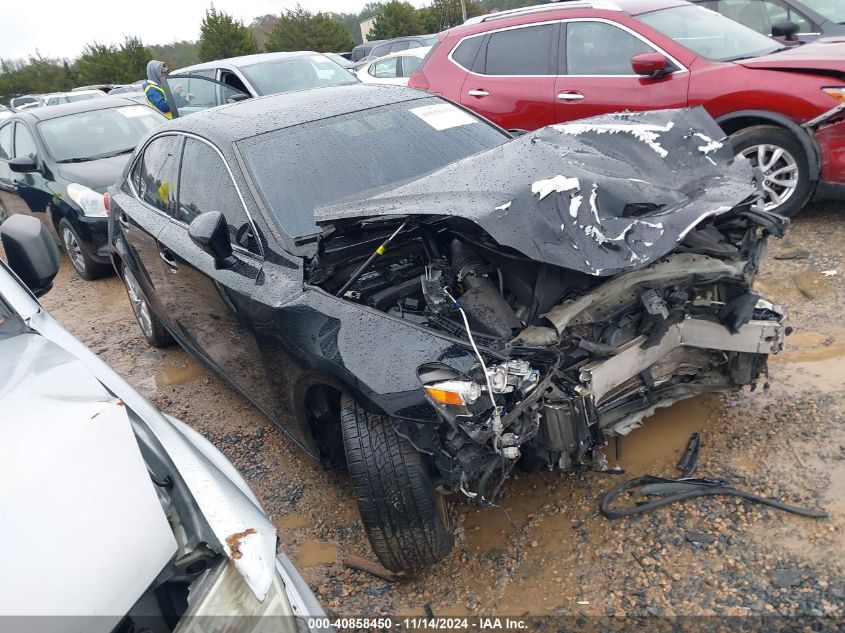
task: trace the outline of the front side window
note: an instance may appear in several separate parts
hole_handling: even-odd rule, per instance
[[[293,238],[318,233],[314,218],[314,209],[339,203],[363,200],[421,177],[450,163],[507,142],[509,137],[482,119],[438,98],[423,98],[364,110],[274,131],[239,141],[237,146],[266,206],[282,230]]]
[[[546,24],[512,29],[491,33],[486,51],[485,75],[552,75],[557,74],[553,62],[557,48],[558,24]]]
[[[38,124],[38,130],[51,156],[58,162],[79,162],[99,159],[132,152],[143,137],[154,128],[167,121],[165,117],[153,109],[143,105],[130,105],[68,115],[44,121]]]
[[[37,155],[37,147],[30,131],[24,124],[19,122],[16,124],[15,137],[15,157],[27,157],[35,159]]]
[[[398,58],[393,58],[384,60],[373,63],[369,71],[371,75],[377,78],[395,78],[397,75],[397,66]]]
[[[841,24],[845,24],[845,4],[840,0],[801,0],[805,5],[825,18],[835,23]]]
[[[137,187],[138,194],[141,199],[152,206],[171,216],[176,217],[176,193],[179,159],[177,152],[180,146],[180,138],[174,135],[167,135],[155,139],[149,143],[140,159]]]
[[[401,77],[410,77],[411,74],[419,70],[422,63],[422,59],[415,56],[407,55],[401,57]]]
[[[7,160],[11,159],[13,156],[13,135],[14,123],[10,123],[0,128],[0,159]]]
[[[243,92],[232,87],[205,77],[187,76],[172,76],[167,79],[170,89],[178,109],[192,112],[213,107],[227,103],[229,98]]]
[[[585,21],[567,23],[566,48],[566,73],[570,75],[601,75],[605,76],[634,75],[631,64],[632,57],[638,54],[655,50],[638,38],[620,28],[605,22]]]
[[[260,96],[319,87],[355,84],[359,81],[337,63],[321,55],[304,55],[257,63],[239,68]]]
[[[186,138],[180,174],[177,219],[187,224],[200,214],[217,210],[225,216],[228,225],[231,241],[253,252],[259,252],[248,218],[233,181],[222,159],[213,148],[204,142],[191,138]]]
[[[724,62],[752,58],[772,53],[782,48],[780,44],[750,28],[713,11],[697,5],[687,5],[654,11],[638,16],[642,22],[695,53],[712,61]]]

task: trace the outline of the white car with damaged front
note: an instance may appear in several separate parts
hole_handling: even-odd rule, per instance
[[[158,411],[43,310],[36,298],[49,290],[59,265],[58,251],[39,221],[19,214],[3,222],[0,234],[9,265],[0,260],[0,424],[4,440],[0,445],[0,509],[0,539],[5,544],[0,583],[0,617],[17,631],[103,632],[123,630],[180,631],[234,630],[289,631],[307,630],[308,619],[325,615],[306,583],[286,557],[276,553],[277,532],[244,480],[223,454],[189,426]]]

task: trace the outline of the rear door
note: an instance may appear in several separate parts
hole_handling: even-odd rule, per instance
[[[644,38],[622,26],[603,19],[575,19],[565,23],[560,50],[561,75],[557,78],[555,90],[556,121],[561,122],[613,112],[648,110],[685,107],[688,101],[689,72],[676,60]],[[676,72],[660,78],[651,78],[638,75],[632,70],[631,59],[637,54],[655,51],[665,54],[677,68]]]
[[[474,62],[462,85],[460,103],[507,129],[536,129],[553,123],[555,119],[555,85],[557,66],[560,22],[548,22],[508,28],[490,32],[485,36]],[[459,44],[452,56],[464,54]],[[473,43],[465,54],[471,56]]]
[[[255,228],[248,215],[241,195],[222,156],[212,144],[197,137],[188,136],[185,140],[175,214],[160,235],[161,260],[168,271],[165,304],[178,336],[213,365],[242,391],[267,410],[272,410],[273,392],[269,387],[252,327],[251,297],[263,262]],[[197,215],[218,210],[226,218],[233,250],[232,263],[218,270],[212,257],[200,249],[188,236],[188,226]]]
[[[176,190],[178,179],[179,157],[182,145],[182,136],[169,134],[156,137],[148,143],[134,165],[130,177],[132,196],[122,197],[123,206],[114,210],[117,215],[115,219],[128,244],[133,261],[128,262],[152,306],[155,313],[164,321],[172,326],[172,318],[165,308],[163,299],[167,286],[168,271],[163,264],[158,238],[164,227],[168,225],[176,207]]]

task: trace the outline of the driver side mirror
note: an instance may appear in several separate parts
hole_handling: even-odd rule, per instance
[[[11,171],[17,173],[30,173],[38,171],[38,168],[35,160],[29,156],[22,156],[11,159],[7,162]]]
[[[671,63],[663,54],[656,52],[648,52],[634,55],[631,60],[631,65],[634,72],[639,75],[655,78],[664,76],[674,72],[675,68]]]
[[[51,289],[53,280],[58,272],[60,263],[58,248],[45,227],[40,221],[30,216],[16,214],[6,219],[0,227],[0,241],[6,254],[8,265],[36,297],[41,297]]]
[[[793,42],[798,41],[797,33],[799,32],[799,25],[790,21],[784,21],[772,25],[771,36],[777,38],[782,38],[787,41]]]
[[[228,226],[224,216],[219,211],[211,211],[199,215],[189,224],[188,231],[190,239],[201,249],[213,257],[216,269],[226,268],[234,263]]]
[[[250,95],[243,93],[237,93],[227,98],[227,103],[234,103],[246,100],[250,98]]]

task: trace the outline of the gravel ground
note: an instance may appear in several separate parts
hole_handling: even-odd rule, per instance
[[[211,439],[244,474],[280,530],[281,548],[293,558],[329,612],[338,616],[424,615],[428,609],[436,615],[565,615],[592,619],[606,629],[623,629],[626,616],[775,615],[829,617],[828,623],[845,621],[845,331],[845,219],[841,205],[825,204],[809,207],[796,219],[785,240],[773,241],[758,282],[760,290],[787,308],[794,329],[788,351],[770,362],[770,388],[691,400],[660,411],[623,441],[620,463],[630,477],[647,473],[675,476],[674,466],[692,431],[702,432],[703,447],[697,474],[725,479],[735,485],[793,502],[826,508],[830,519],[806,519],[731,498],[696,499],[637,517],[610,522],[596,512],[601,494],[620,481],[618,476],[590,473],[519,475],[506,484],[499,508],[482,511],[458,502],[461,537],[452,555],[439,565],[395,585],[344,567],[338,562],[345,552],[372,557],[344,472],[325,472],[309,460],[265,417],[177,348],[154,350],[143,341],[119,279],[113,277],[94,282],[79,281],[65,259],[54,289],[41,301],[54,316],[161,409],[184,420]]]

